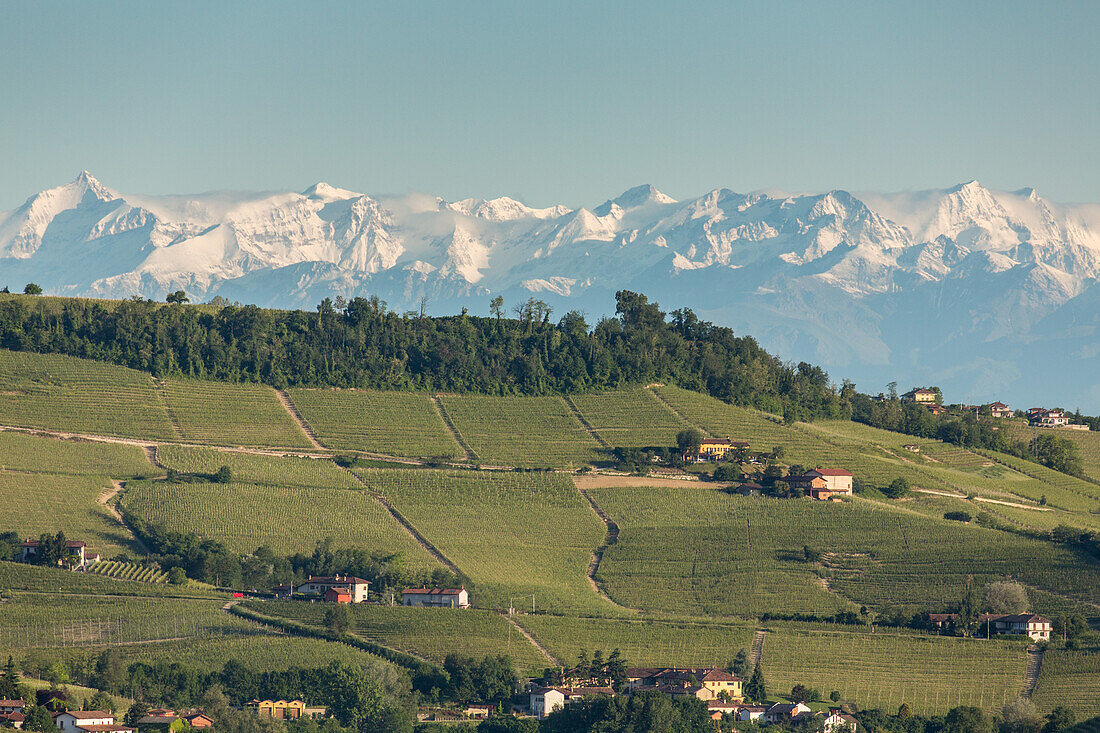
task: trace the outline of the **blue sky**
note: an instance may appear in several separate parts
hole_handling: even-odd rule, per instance
[[[594,205],[636,184],[651,183],[677,198],[698,195],[713,187],[878,190],[943,187],[974,178],[995,189],[1033,186],[1054,201],[1100,201],[1100,3],[770,2],[710,3],[233,3],[0,2],[0,210],[14,207],[35,191],[70,180],[86,168],[115,189],[147,193],[182,193],[219,189],[302,189],[319,180],[369,193],[425,191],[451,199],[511,195],[534,204]]]

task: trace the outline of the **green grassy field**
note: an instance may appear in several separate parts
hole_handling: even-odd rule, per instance
[[[779,613],[830,613],[852,604],[876,607],[901,606],[922,610],[941,609],[958,600],[966,577],[972,575],[979,583],[1010,576],[1034,586],[1092,602],[1100,601],[1100,570],[1092,563],[1058,546],[976,526],[938,521],[900,507],[862,500],[840,503],[732,497],[714,489],[687,486],[673,489],[600,489],[589,492],[620,526],[619,541],[608,550],[597,574],[612,597],[624,605],[656,611],[713,615]],[[803,556],[804,544],[824,554],[821,563],[806,563]]]
[[[575,396],[572,400],[587,421],[608,444],[618,447],[664,447],[675,446],[677,433],[689,426],[664,405],[659,402],[649,390],[639,388]]]
[[[649,619],[605,619],[527,614],[518,617],[518,621],[541,643],[557,657],[568,663],[575,662],[582,649],[590,655],[597,649],[602,650],[605,657],[614,649],[618,648],[629,666],[710,666],[725,667],[736,655],[739,649],[750,650],[754,626],[700,621],[672,621]]]
[[[615,608],[598,597],[586,581],[585,573],[592,551],[602,543],[606,529],[574,487],[569,478],[556,474],[402,469],[360,469],[356,472],[375,490],[386,495],[406,518],[476,583],[475,605],[497,609],[507,609],[509,597],[535,593],[537,608],[558,612],[572,610],[607,613]]]
[[[463,453],[426,394],[418,393],[363,390],[307,389],[289,389],[288,393],[294,404],[325,446],[337,450],[354,450],[409,457],[425,457],[442,456],[458,459]]]
[[[1064,705],[1072,709],[1079,721],[1094,716],[1100,716],[1100,648],[1069,650],[1049,648],[1044,655],[1039,681],[1032,699],[1041,712],[1046,713],[1055,706]]]
[[[45,474],[108,476],[120,479],[149,477],[159,471],[149,462],[141,448],[135,446],[57,439],[12,432],[0,432],[0,469]]]
[[[167,413],[154,391],[152,378],[148,374],[99,362],[58,355],[37,354],[0,350],[0,424],[82,433],[149,439],[172,439],[174,435]]]
[[[455,396],[442,394],[439,398],[460,434],[482,463],[534,467],[575,467],[597,460],[601,457],[599,446],[561,397],[507,397],[476,395]]]
[[[940,713],[959,705],[974,705],[992,713],[1017,698],[1023,685],[1026,665],[1025,644],[932,636],[901,635],[880,632],[875,634],[789,630],[779,627],[771,630],[765,638],[761,665],[770,691],[785,692],[800,683],[819,690],[826,698],[832,690],[840,691],[843,702],[856,702],[862,708],[877,707],[892,712],[905,702],[917,713]]]
[[[309,449],[311,445],[306,436],[283,406],[272,388],[264,385],[213,382],[188,379],[163,379],[160,387],[170,413],[177,421],[183,441],[217,445],[295,448]]]
[[[255,455],[237,452],[169,445],[164,445],[157,448],[157,461],[166,466],[185,473],[212,474],[225,465],[231,469],[234,480],[243,483],[263,484],[281,487],[291,486],[307,488],[323,487],[328,488],[360,489],[361,485],[349,472],[337,466],[330,459],[318,458],[282,457]]]
[[[158,598],[169,597],[184,597],[202,599],[225,599],[225,595],[189,586],[173,586],[115,579],[91,573],[73,572],[58,568],[43,567],[12,562],[0,562],[0,594],[32,590],[48,593],[79,595],[139,596]]]
[[[136,551],[132,536],[97,500],[101,493],[111,489],[111,482],[105,478],[92,476],[74,476],[26,473],[3,470],[0,474],[0,496],[5,497],[5,510],[0,517],[0,531],[16,531],[20,536],[37,538],[42,533],[64,532],[68,539],[86,541],[89,551],[97,552],[105,558],[122,551]]]
[[[551,663],[526,639],[498,613],[479,609],[462,610],[369,605],[351,605],[353,620],[351,632],[389,647],[441,663],[448,654],[455,653],[476,657],[488,655],[509,655],[520,669],[536,675]],[[299,602],[249,602],[246,606],[266,615],[290,618],[319,626],[323,624],[324,606]]]
[[[370,495],[360,490],[317,488],[240,483],[223,484],[203,483],[176,484],[156,481],[135,483],[123,494],[123,507],[145,520],[165,524],[177,530],[195,532],[221,541],[237,552],[248,553],[266,545],[278,554],[310,553],[319,540],[332,536],[336,547],[354,547],[385,554],[400,553],[408,567],[435,568],[437,564]]]

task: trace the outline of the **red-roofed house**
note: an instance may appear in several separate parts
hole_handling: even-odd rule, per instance
[[[336,603],[353,603],[353,597],[350,590],[345,587],[329,587],[324,593],[323,598],[325,602]]]
[[[297,587],[296,592],[303,595],[315,595],[323,597],[330,588],[340,588],[350,592],[352,603],[361,603],[367,601],[369,584],[367,580],[352,576],[340,575],[311,577]]]
[[[87,553],[87,547],[85,542],[72,540],[66,542],[66,553],[75,568],[83,568],[92,563],[98,561],[99,557],[97,553]],[[40,552],[40,541],[29,538],[22,543],[19,559],[23,562],[30,562],[32,558]],[[64,561],[59,561],[60,566]]]
[[[129,727],[116,724],[113,714],[103,711],[67,711],[57,715],[54,722],[62,733],[133,733],[134,729]]]
[[[438,589],[415,588],[402,590],[402,605],[409,606],[465,608],[470,607],[469,594],[464,588],[456,589]]]

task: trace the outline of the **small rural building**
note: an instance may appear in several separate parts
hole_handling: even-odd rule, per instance
[[[464,588],[454,589],[438,589],[414,588],[402,590],[402,605],[407,606],[466,608],[470,606],[469,594]]]
[[[840,469],[821,468],[808,471],[800,476],[789,476],[785,480],[790,486],[804,490],[815,498],[826,499],[830,498],[834,495],[852,495],[854,475],[850,472]]]
[[[468,705],[464,712],[467,717],[475,719],[484,719],[491,716],[495,708],[492,704],[486,703],[476,703]]]
[[[366,601],[368,597],[369,581],[357,577],[342,575],[311,577],[297,587],[296,592],[305,595],[315,595],[324,597],[325,593],[332,588],[338,588],[346,590],[351,596],[351,603],[361,603]]]
[[[1036,427],[1051,428],[1068,426],[1070,422],[1070,418],[1062,409],[1055,409],[1033,408],[1028,411],[1029,426]]]
[[[26,703],[21,699],[0,699],[0,714],[4,714],[8,713],[17,712],[21,713],[25,711]]]
[[[838,710],[832,709],[822,722],[824,733],[857,733],[859,726],[858,722],[853,716],[842,713]]]
[[[920,452],[920,445],[911,443],[909,444],[905,444],[903,447],[905,450],[916,453]]]
[[[534,687],[529,694],[529,710],[532,715],[539,718],[544,718],[556,710],[562,709],[566,705],[588,697],[607,696],[614,696],[616,692],[610,687]]]
[[[802,718],[801,716],[812,715],[812,709],[803,703],[776,703],[769,707],[762,717],[763,721],[767,723],[775,723],[788,722]]]
[[[180,716],[189,723],[191,727],[197,729],[210,728],[214,726],[214,720],[208,716],[201,712],[191,712]]]
[[[736,490],[737,493],[742,496],[760,496],[764,488],[759,483],[751,482],[747,482],[741,484]]]
[[[1013,416],[1013,412],[1009,406],[1004,403],[998,401],[986,405],[985,408],[989,410],[990,415],[994,418],[1009,418]]]
[[[116,724],[113,714],[103,711],[67,711],[56,715],[55,724],[62,733],[134,733],[134,729],[130,727]]]
[[[66,553],[73,567],[77,569],[82,569],[99,560],[99,555],[95,553],[88,553],[86,543],[82,541],[71,540],[66,542]],[[40,540],[28,538],[22,543],[19,558],[20,562],[30,562],[40,552]],[[66,561],[62,560],[57,564],[62,565]]]
[[[712,720],[720,720],[724,714],[728,714],[732,715],[736,713],[739,707],[738,703],[727,702],[722,700],[711,700],[707,702],[709,714]]]
[[[993,620],[993,634],[1010,634],[1027,635],[1035,641],[1049,641],[1051,637],[1052,624],[1050,620],[1038,615],[1029,613],[1000,616]]]
[[[725,458],[727,453],[743,448],[748,448],[750,444],[746,441],[733,441],[729,437],[725,438],[705,438],[701,441],[700,445],[693,458],[698,461],[721,460]],[[689,459],[693,456],[684,456]]]
[[[746,722],[754,722],[758,723],[763,722],[763,718],[767,711],[767,707],[763,706],[739,706],[737,713],[738,720]]]
[[[245,707],[255,710],[258,717],[286,720],[297,720],[303,718],[320,718],[325,716],[327,709],[323,707],[311,707],[301,700],[252,700]]]
[[[336,603],[353,603],[353,597],[350,589],[343,587],[329,587],[324,593],[323,598],[325,602]]]
[[[910,402],[920,404],[935,404],[937,399],[937,394],[935,391],[923,388],[914,388],[900,397],[903,402]]]
[[[5,726],[17,729],[22,729],[25,719],[24,713],[20,712],[10,712],[8,713],[0,713],[0,726]]]

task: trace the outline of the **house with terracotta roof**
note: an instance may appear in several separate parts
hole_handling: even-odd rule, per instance
[[[57,715],[54,721],[59,730],[63,733],[134,733],[134,728],[116,724],[113,714],[103,711],[66,711]]]
[[[214,720],[202,712],[194,711],[195,712],[185,713],[181,717],[185,720],[194,728],[200,729],[205,728],[209,728],[214,726]]]
[[[1070,418],[1062,409],[1030,408],[1027,414],[1030,427],[1052,428],[1068,426],[1070,422]]]
[[[910,402],[920,404],[935,404],[937,399],[937,393],[933,390],[922,388],[914,388],[900,397],[903,402]]]
[[[839,710],[831,709],[829,713],[822,722],[822,729],[824,733],[857,733],[859,726],[858,722],[853,716],[843,713]]]
[[[82,541],[71,540],[66,542],[66,559],[59,561],[58,565],[66,564],[66,560],[74,569],[82,569],[99,560],[99,554],[88,552],[86,543]],[[40,540],[29,538],[22,542],[19,558],[20,562],[33,562],[41,550]]]
[[[1014,414],[1010,407],[1004,403],[997,401],[984,406],[984,408],[988,410],[991,417],[1000,419],[1001,418],[1010,418]]]
[[[324,597],[329,589],[336,588],[345,590],[351,597],[350,603],[361,603],[366,601],[368,597],[369,582],[364,579],[348,575],[320,576],[315,577],[311,575],[308,579],[297,587],[296,592],[303,595],[314,595]]]
[[[25,711],[26,703],[21,699],[0,699],[0,714],[16,712],[21,713]]]
[[[529,697],[529,711],[532,716],[543,719],[556,710],[560,710],[569,704],[589,697],[608,696],[612,697],[616,694],[611,687],[566,687],[551,686],[547,687],[535,687],[530,690]]]
[[[468,608],[470,604],[469,595],[465,588],[453,589],[439,589],[414,588],[402,590],[402,605],[407,606],[460,608]]]
[[[323,598],[325,602],[334,603],[344,603],[349,604],[353,602],[353,597],[349,588],[345,587],[338,587],[334,586],[328,588],[324,593]]]
[[[715,699],[707,702],[708,711],[712,720],[721,720],[724,714],[735,715],[740,706],[739,703],[729,702],[723,700]]]
[[[822,468],[815,468],[799,476],[789,476],[785,480],[789,485],[807,492],[812,498],[824,500],[830,499],[835,495],[851,495],[853,491],[853,483],[854,475],[850,472],[842,469]]]
[[[258,717],[285,720],[296,720],[304,718],[320,718],[326,715],[327,709],[323,707],[310,707],[302,700],[261,700],[255,699],[246,704],[246,707],[255,711]]]
[[[1049,641],[1051,637],[1052,623],[1049,619],[1032,613],[1025,613],[1000,616],[993,619],[993,634],[1006,634],[1027,635],[1035,641]]]

